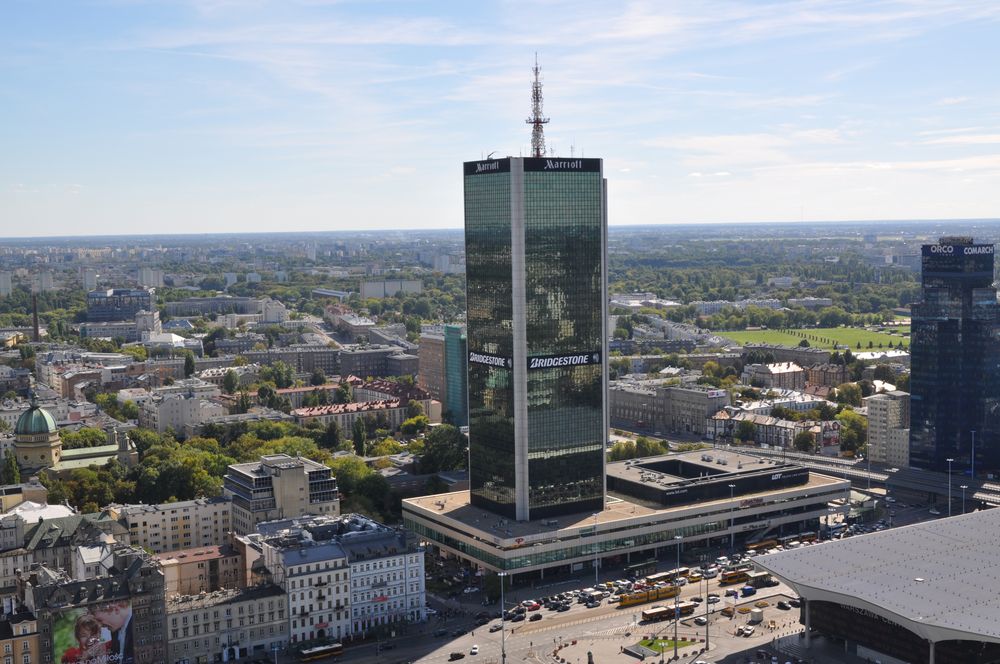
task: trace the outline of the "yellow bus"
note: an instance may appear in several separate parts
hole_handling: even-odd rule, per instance
[[[619,608],[638,605],[663,599],[672,598],[680,593],[680,588],[672,585],[664,587],[635,592],[623,595],[618,603]]]
[[[720,585],[729,585],[747,582],[749,576],[747,570],[735,570],[733,571],[728,571],[724,572],[720,575],[719,582]]]

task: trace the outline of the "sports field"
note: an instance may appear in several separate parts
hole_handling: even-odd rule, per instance
[[[741,344],[750,343],[763,343],[796,346],[804,339],[809,341],[810,346],[819,348],[832,349],[837,345],[845,345],[857,351],[859,342],[862,350],[868,350],[869,341],[876,350],[881,342],[883,348],[888,348],[890,341],[895,348],[901,342],[909,347],[909,327],[894,328],[895,333],[881,332],[876,329],[854,328],[838,327],[840,328],[829,328],[774,330],[769,329],[732,332],[722,332],[718,334]]]

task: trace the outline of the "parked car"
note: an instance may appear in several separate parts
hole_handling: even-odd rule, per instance
[[[694,624],[701,626],[703,626],[707,624],[708,620],[703,616],[699,616],[695,618],[694,619]]]
[[[462,659],[465,657],[465,653],[461,652],[452,652],[449,656],[449,661],[453,661]]]
[[[524,621],[525,619],[525,614],[523,613],[517,613],[511,618],[511,622],[517,622]]]
[[[500,623],[490,625],[489,632],[494,633],[492,632],[500,631],[503,627],[504,626]]]
[[[543,616],[542,614],[538,613],[531,615],[530,621],[537,621],[542,620]]]
[[[472,655],[478,655],[479,653],[479,647],[476,643],[476,645],[473,645],[470,651],[471,656]]]

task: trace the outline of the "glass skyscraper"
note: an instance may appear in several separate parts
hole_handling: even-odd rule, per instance
[[[922,246],[922,298],[912,309],[911,343],[910,462],[911,466],[947,472],[949,458],[953,459],[952,471],[963,474],[982,474],[1000,469],[1000,314],[994,282],[994,246],[989,244],[974,244],[972,238],[941,238],[939,244]]]
[[[468,314],[467,318],[471,504],[521,521],[603,509],[605,488],[605,445],[608,435],[606,345],[607,333],[606,188],[600,159],[510,158],[465,163],[464,176]]]
[[[445,325],[444,330],[445,379],[446,389],[445,409],[450,415],[451,421],[456,427],[468,426],[468,402],[467,339],[464,329],[458,325]]]

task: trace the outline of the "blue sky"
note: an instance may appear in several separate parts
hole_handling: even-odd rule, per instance
[[[515,155],[528,152],[531,68],[536,50],[544,73],[547,142],[556,154],[605,158],[611,224],[702,222],[1000,217],[1000,2],[915,0],[615,2],[575,0],[443,2],[260,0],[39,2],[8,0],[0,5],[0,236],[33,235],[460,227],[462,223],[461,162],[493,152]]]

